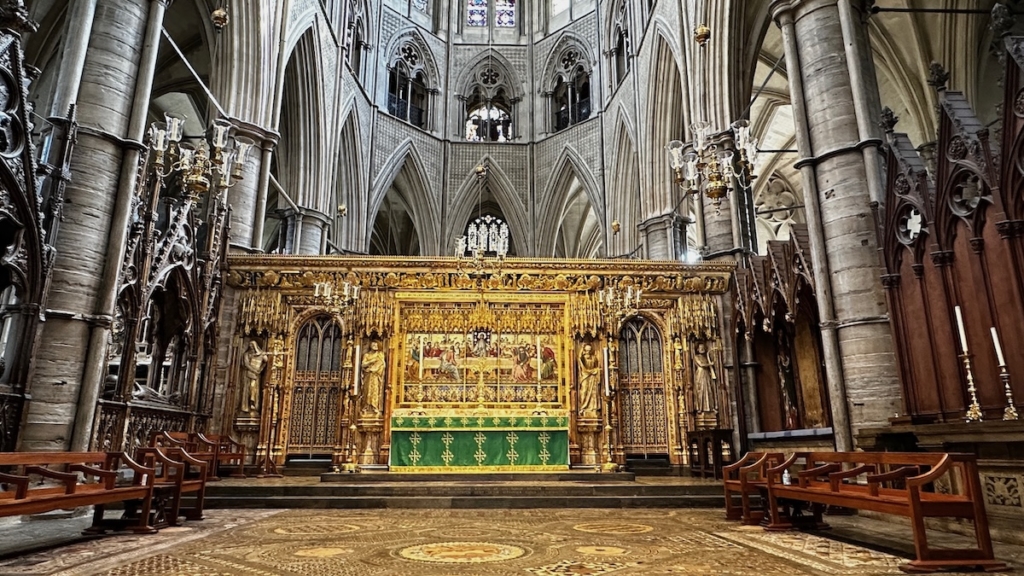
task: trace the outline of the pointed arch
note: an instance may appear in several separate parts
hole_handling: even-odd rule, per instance
[[[439,86],[441,75],[433,54],[420,29],[414,26],[410,26],[396,32],[382,54],[382,58],[389,62],[402,44],[408,42],[416,47],[423,59],[422,68],[426,71],[431,86]]]
[[[509,95],[515,98],[521,98],[525,97],[524,83],[517,73],[513,64],[504,55],[497,51],[483,50],[478,54],[464,67],[454,83],[455,92],[465,97],[470,93],[477,73],[485,66],[495,69],[504,79],[503,85],[509,87],[513,93]]]
[[[496,160],[486,153],[476,165],[485,164],[489,167],[486,185],[490,194],[500,207],[504,220],[507,224],[518,256],[534,254],[530,240],[528,216],[513,184]],[[476,196],[479,191],[476,174],[470,171],[466,176],[451,201],[452,210],[449,214],[441,241],[442,250],[447,250],[448,243],[465,232],[466,225],[477,209]]]
[[[567,146],[562,151],[544,189],[544,193],[541,197],[547,199],[537,218],[535,252],[540,256],[549,256],[556,253],[557,243],[560,235],[564,234],[563,226],[567,221],[567,217],[576,219],[575,223],[569,220],[569,224],[579,225],[577,232],[595,233],[593,229],[586,225],[587,214],[571,214],[574,203],[582,207],[588,207],[597,223],[597,233],[601,234],[601,243],[603,247],[605,216],[604,204],[601,200],[600,189],[586,163],[575,150]],[[594,246],[594,241],[579,237],[580,247],[587,244]]]
[[[645,193],[643,200],[644,212],[641,217],[645,220],[668,213],[674,206],[672,199],[675,186],[665,147],[672,139],[679,139],[686,133],[684,113],[680,105],[684,98],[679,62],[668,38],[663,34],[659,25],[652,61],[646,98],[648,114],[645,124],[649,127],[646,145],[648,157],[643,189]]]
[[[617,234],[608,236],[608,254],[613,256],[631,253],[639,244],[638,226],[642,220],[643,208],[643,199],[641,195],[639,163],[635,141],[629,123],[629,119],[624,109],[620,109],[616,121],[615,138],[613,145],[612,171],[606,187],[606,204],[608,211],[609,227],[612,220],[618,220],[621,228]]]
[[[549,90],[553,88],[557,79],[560,75],[561,59],[565,52],[574,48],[579,50],[583,56],[583,62],[588,73],[593,74],[594,68],[593,64],[597,61],[597,54],[591,46],[582,36],[570,31],[563,31],[555,43],[545,63],[544,69],[543,84]]]
[[[324,125],[326,104],[323,100],[325,92],[323,88],[321,53],[316,28],[308,28],[297,44],[285,69],[283,96],[281,100],[281,141],[277,147],[278,161],[278,180],[284,189],[300,207],[313,209],[323,213],[333,213],[329,208],[331,192],[325,184],[328,179],[324,177],[326,165],[319,151],[327,149],[324,135],[326,131]]]
[[[335,201],[331,204],[336,210],[331,212],[334,216],[332,241],[341,249],[360,251],[362,247],[362,240],[368,233],[367,227],[371,225],[367,205],[367,187],[365,181],[366,176],[363,168],[366,164],[364,160],[358,110],[351,102],[341,116],[344,120],[339,134],[337,162],[337,174],[334,193]]]
[[[420,240],[420,250],[422,255],[440,255],[440,232],[438,227],[440,211],[433,200],[425,163],[412,141],[407,138],[389,158],[377,176],[370,195],[368,224],[375,220],[387,194],[401,174],[402,181],[408,184],[407,189],[401,191],[404,199],[409,208],[409,214]],[[372,231],[372,227],[368,227],[364,239],[364,245],[369,252]]]

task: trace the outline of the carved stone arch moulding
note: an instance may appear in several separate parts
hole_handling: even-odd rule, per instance
[[[565,82],[570,82],[575,75],[576,71],[582,67],[584,73],[592,74],[594,60],[592,51],[584,40],[571,33],[564,33],[559,39],[551,53],[545,66],[544,82],[548,90],[553,90],[560,79]]]
[[[417,30],[403,32],[396,36],[388,56],[388,68],[393,68],[398,62],[402,62],[409,68],[411,75],[415,76],[416,72],[424,72],[429,89],[436,87],[440,84],[441,78],[438,67],[429,46]]]

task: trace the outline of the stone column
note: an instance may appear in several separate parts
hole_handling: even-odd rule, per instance
[[[68,186],[46,316],[32,378],[31,399],[21,440],[22,450],[87,449],[97,397],[106,369],[106,346],[112,318],[118,273],[122,258],[132,186],[137,169],[163,15],[168,0],[99,0],[96,6],[91,35],[77,93],[80,131],[70,171],[77,176]],[[58,93],[74,91],[66,83],[78,80],[72,70],[58,81]]]
[[[279,135],[254,124],[238,120],[232,120],[236,135],[244,136],[253,140],[256,144],[243,170],[243,179],[239,181],[228,191],[228,203],[231,208],[231,228],[229,234],[229,247],[234,252],[245,252],[260,251],[266,207],[267,187],[269,187],[270,163],[272,152],[279,139]]]
[[[685,249],[685,244],[683,240],[683,228],[684,224],[676,211],[646,220],[639,225],[639,231],[645,242],[648,259],[657,260],[678,260]]]
[[[67,114],[70,106],[77,101],[92,27],[98,2],[97,0],[72,0],[68,10],[60,69],[58,73],[58,85],[55,91],[50,115],[63,117]]]
[[[886,425],[888,417],[900,408],[900,391],[884,295],[880,279],[882,273],[870,205],[869,181],[873,175],[865,164],[864,147],[877,145],[861,139],[854,99],[855,91],[862,88],[854,85],[844,43],[866,41],[863,35],[844,39],[839,0],[772,0],[771,11],[782,32],[794,111],[797,144],[802,158],[797,164],[802,176],[828,384],[837,450],[852,450],[853,426]]]

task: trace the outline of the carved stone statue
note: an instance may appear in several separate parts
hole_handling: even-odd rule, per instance
[[[384,377],[386,362],[384,355],[377,342],[371,342],[369,351],[363,355],[360,363],[362,372],[364,407],[363,412],[370,414],[381,414],[380,407],[384,384]]]
[[[705,342],[700,342],[693,354],[693,360],[695,368],[694,379],[694,407],[697,412],[713,412],[717,410],[717,377],[713,360],[708,351]]]
[[[593,351],[591,344],[585,344],[578,360],[579,372],[579,385],[578,412],[581,417],[596,418],[598,413],[600,400],[599,391],[601,381],[602,363],[600,357]]]
[[[260,384],[261,374],[267,363],[267,354],[259,348],[258,344],[253,339],[242,356],[242,381],[244,386],[241,391],[240,398],[239,413],[254,415],[258,414],[260,398]]]

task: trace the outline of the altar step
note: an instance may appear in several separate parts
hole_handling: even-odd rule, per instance
[[[497,482],[493,481],[461,482],[407,482],[329,483],[298,485],[232,485],[221,483],[207,485],[206,506],[210,508],[356,508],[360,509],[391,508],[475,509],[573,508],[635,508],[639,507],[676,508],[715,508],[724,506],[721,485],[716,483],[681,485],[653,485],[628,482]]]

